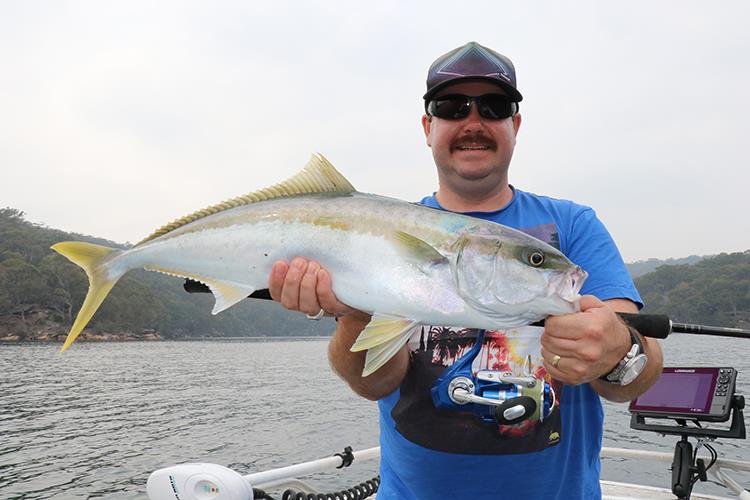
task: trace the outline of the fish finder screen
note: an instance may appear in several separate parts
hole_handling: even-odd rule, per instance
[[[665,368],[664,372],[659,379],[650,389],[631,403],[630,411],[637,410],[667,411],[672,412],[694,414],[706,414],[710,412],[714,386],[716,382],[717,371],[713,369],[691,369]]]

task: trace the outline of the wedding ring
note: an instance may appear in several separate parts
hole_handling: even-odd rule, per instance
[[[307,319],[312,320],[320,320],[325,314],[325,312],[323,308],[321,308],[319,312],[317,314],[313,315],[306,315]]]
[[[561,359],[561,356],[557,355],[554,355],[551,361],[551,365],[555,368],[558,368],[559,363]]]

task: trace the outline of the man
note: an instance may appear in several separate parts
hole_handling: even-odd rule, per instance
[[[599,478],[603,413],[599,396],[615,401],[629,401],[646,390],[660,375],[663,357],[657,342],[642,337],[619,320],[614,311],[637,312],[642,304],[613,241],[590,208],[521,191],[508,183],[508,170],[521,122],[518,104],[522,97],[516,86],[515,69],[509,59],[473,41],[438,58],[429,69],[422,124],[438,170],[439,189],[421,202],[431,207],[468,214],[518,228],[559,247],[570,259],[590,274],[582,290],[581,313],[547,318],[539,344],[537,373],[551,377],[559,401],[549,418],[514,426],[489,426],[470,413],[434,409],[428,389],[440,373],[470,347],[477,333],[467,329],[426,328],[384,366],[369,377],[361,377],[365,353],[350,353],[350,347],[371,317],[338,301],[332,291],[330,275],[315,262],[300,258],[275,264],[269,281],[270,294],[285,307],[315,317],[327,313],[339,319],[329,346],[329,358],[333,368],[358,394],[379,402],[381,443],[381,486],[378,499],[443,498],[535,498],[586,499],[600,497]],[[486,358],[478,368],[503,369],[514,353],[503,332],[488,332],[483,347]]]

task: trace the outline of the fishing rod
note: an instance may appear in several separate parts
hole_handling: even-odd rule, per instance
[[[712,326],[673,322],[667,315],[649,314],[617,313],[625,322],[639,331],[642,335],[655,338],[663,339],[673,333],[700,335],[718,336],[750,339],[750,330],[746,329]]]
[[[657,314],[642,314],[618,312],[618,316],[644,336],[653,338],[664,339],[673,333],[730,337],[750,339],[750,330],[746,329],[710,326],[704,325],[673,322],[668,316]],[[189,293],[210,293],[210,289],[202,283],[186,279],[183,288]],[[249,298],[264,300],[273,300],[268,289],[261,289],[252,293]],[[544,326],[544,320],[530,324],[532,326]]]
[[[673,322],[668,316],[659,314],[644,314],[617,312],[617,314],[623,321],[637,330],[641,335],[652,338],[665,339],[673,333],[730,337],[750,339],[750,330],[746,329],[713,326]],[[544,326],[544,320],[542,320],[531,324],[531,326]]]

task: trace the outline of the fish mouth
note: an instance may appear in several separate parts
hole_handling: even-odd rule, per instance
[[[580,298],[580,291],[584,283],[588,276],[587,272],[583,270],[580,266],[576,266],[572,272],[563,274],[557,282],[554,288],[555,294],[561,298],[562,300],[571,304],[577,305]]]
[[[580,266],[576,266],[574,272],[570,274],[570,285],[575,294],[578,295],[584,283],[588,276],[588,273],[581,268]]]

